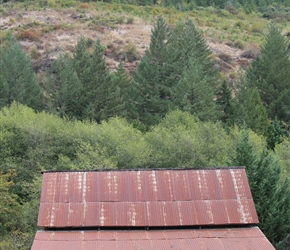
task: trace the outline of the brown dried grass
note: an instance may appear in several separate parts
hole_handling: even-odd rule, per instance
[[[22,30],[18,32],[17,37],[22,40],[37,41],[41,40],[40,39],[40,36],[38,32],[34,30],[33,30],[29,29],[31,30]]]

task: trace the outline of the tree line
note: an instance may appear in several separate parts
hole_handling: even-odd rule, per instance
[[[210,51],[201,34],[190,20],[178,23],[175,27],[169,27],[163,18],[158,18],[153,28],[150,45],[132,77],[128,75],[121,62],[116,72],[111,72],[106,65],[104,54],[104,46],[98,41],[94,44],[83,38],[79,40],[73,55],[67,54],[60,55],[46,72],[42,82],[37,82],[30,60],[10,33],[0,52],[0,188],[0,206],[1,210],[0,221],[1,237],[5,238],[0,243],[0,249],[29,249],[34,235],[37,215],[41,181],[40,170],[64,170],[118,168],[163,168],[205,167],[245,165],[262,229],[268,238],[277,248],[286,249],[282,240],[286,237],[290,227],[290,210],[289,181],[290,141],[286,129],[289,122],[289,97],[290,81],[289,42],[274,25],[270,26],[269,32],[261,49],[261,54],[240,77],[233,88],[229,88],[227,82],[221,80]]]
[[[175,110],[187,111],[202,121],[221,121],[227,126],[246,126],[256,132],[268,138],[268,147],[272,149],[287,135],[287,124],[290,120],[290,73],[289,40],[283,36],[275,25],[270,26],[259,56],[255,58],[244,74],[240,75],[232,89],[226,81],[222,81],[210,51],[206,42],[191,20],[180,22],[173,28],[168,26],[165,20],[160,17],[156,22],[152,31],[150,46],[146,51],[132,77],[127,72],[121,62],[116,72],[111,72],[107,66],[104,55],[104,46],[98,41],[94,44],[84,38],[80,38],[73,55],[65,54],[60,55],[46,72],[41,82],[37,82],[29,57],[24,53],[16,40],[9,33],[5,46],[0,50],[1,78],[0,108],[10,104],[14,101],[24,104],[38,111],[45,110],[63,117],[74,119],[95,121],[99,123],[115,116],[122,117],[133,123],[141,129],[145,130],[158,123],[169,112]]]

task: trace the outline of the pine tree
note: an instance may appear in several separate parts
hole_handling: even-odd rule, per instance
[[[221,113],[220,118],[220,120],[224,123],[228,125],[232,125],[233,123],[234,107],[234,103],[232,95],[232,91],[229,87],[227,82],[225,81],[223,81],[223,82],[219,88],[218,89],[216,95],[217,100],[216,101],[217,104]]]
[[[239,142],[237,143],[235,155],[231,156],[231,160],[230,164],[236,166],[245,166],[251,189],[252,194],[260,223],[259,226],[269,240],[274,244],[276,244],[285,238],[289,232],[290,222],[290,205],[289,184],[289,180],[281,180],[281,170],[277,161],[272,154],[265,150],[259,155],[255,152],[253,144],[249,140],[248,131],[243,131]]]
[[[61,116],[62,117],[67,117],[80,119],[84,118],[83,113],[83,99],[85,95],[82,85],[74,69],[72,59],[69,55],[65,54],[56,59],[47,73],[46,77],[44,80],[44,85],[46,92],[47,106],[48,110]]]
[[[126,71],[123,64],[121,63],[120,63],[116,72],[114,73],[113,77],[114,88],[115,88],[119,91],[118,98],[120,103],[122,104],[119,113],[116,113],[117,116],[121,116],[126,118],[131,121],[138,119],[138,109],[137,111],[139,95],[138,89],[136,84],[129,75]]]
[[[283,141],[283,140],[287,135],[287,133],[285,127],[282,122],[277,119],[274,119],[271,123],[268,129],[267,138],[267,144],[268,148],[274,150],[275,146]]]
[[[194,60],[192,60],[187,70],[183,74],[183,78],[178,82],[177,86],[173,88],[173,98],[176,105],[179,108],[192,114],[193,114],[201,120],[214,120],[218,113],[218,108],[214,100],[215,94],[215,90],[208,80],[207,75],[205,75],[200,64]]]
[[[36,110],[41,110],[43,107],[43,96],[40,88],[37,83],[30,60],[26,54],[22,50],[15,38],[9,33],[7,38],[7,42],[6,46],[1,48],[0,55],[0,91],[0,109],[4,106],[9,105],[14,101],[16,101],[20,103],[28,106]]]
[[[190,66],[192,66],[193,60],[197,65],[207,77],[213,86],[215,86],[218,77],[217,72],[214,67],[214,61],[210,57],[212,53],[209,48],[205,40],[200,33],[196,28],[194,24],[191,20],[187,20],[186,24],[181,22],[177,24],[173,31],[172,31],[168,40],[168,47],[167,51],[168,55],[168,63],[171,67],[168,72],[173,72],[168,80],[171,81],[166,85],[172,86],[178,82],[182,77],[183,72]]]
[[[238,84],[238,89],[235,106],[235,110],[234,119],[237,124],[241,125],[245,125],[252,130],[257,133],[262,135],[266,135],[268,130],[269,125],[269,121],[268,121],[266,109],[262,103],[259,93],[256,87],[252,86],[241,77],[240,81]]]
[[[211,53],[205,41],[194,25],[192,21],[188,20],[185,24],[179,23],[175,28],[168,41],[168,64],[171,65],[170,75],[167,79],[166,85],[172,89],[172,95],[176,106],[198,116],[202,120],[216,120],[219,114],[217,111],[217,106],[214,100],[215,98],[215,89],[218,78],[217,72],[214,68],[214,62],[210,57]]]
[[[91,61],[91,57],[87,50],[88,50],[88,44],[85,38],[83,37],[81,37],[78,41],[76,47],[75,52],[73,56],[73,61],[74,69],[76,72],[78,77],[82,83],[86,83],[86,82],[90,81],[91,77],[90,73],[88,72],[90,67]]]
[[[138,83],[140,94],[143,96],[139,108],[139,116],[142,121],[148,125],[156,124],[170,109],[169,95],[170,91],[164,82],[166,80],[168,71],[166,42],[168,38],[168,27],[164,19],[159,17],[152,31],[150,46],[141,60],[134,75],[134,80]]]
[[[106,120],[111,117],[119,115],[124,116],[124,100],[122,95],[122,91],[115,80],[113,74],[111,74],[106,64],[104,53],[104,47],[98,39],[95,45],[92,53],[88,51],[87,43],[82,37],[77,46],[76,52],[73,60],[75,69],[83,87],[84,96],[83,107],[84,117],[87,119],[97,121],[99,124],[102,120]],[[120,72],[118,74],[120,77]]]
[[[168,27],[163,19],[159,18],[153,30],[149,49],[145,54],[140,63],[135,74],[134,78],[139,85],[143,100],[140,111],[140,117],[143,117],[145,123],[150,125],[155,124],[169,111],[177,108],[186,110],[196,114],[197,110],[201,108],[199,115],[201,119],[207,119],[216,120],[218,114],[214,100],[214,96],[215,86],[218,78],[217,72],[214,68],[214,62],[210,58],[211,53],[205,41],[190,20],[185,23],[178,23],[172,32],[168,33]],[[198,83],[202,80],[202,84]]]
[[[266,108],[269,118],[274,119],[276,116],[279,120],[288,121],[290,117],[289,113],[287,114],[285,107],[290,107],[290,99],[288,98],[290,93],[290,62],[288,49],[289,41],[283,36],[275,25],[271,25],[267,37],[266,35],[266,40],[261,49],[261,56],[255,59],[252,63],[251,67],[247,70],[246,79],[247,82],[256,86],[260,94],[262,101]]]
[[[79,119],[88,119],[99,123],[103,120],[106,120],[111,117],[118,116],[126,117],[129,107],[131,108],[130,113],[130,120],[136,115],[131,103],[129,104],[128,97],[133,98],[136,85],[132,83],[130,78],[122,65],[121,65],[116,73],[110,73],[105,61],[103,44],[97,41],[92,52],[88,46],[88,42],[82,37],[78,42],[73,58],[67,55],[63,55],[55,61],[45,79],[46,93],[49,109],[61,116],[73,117]]]

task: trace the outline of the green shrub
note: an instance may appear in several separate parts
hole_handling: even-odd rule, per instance
[[[241,50],[245,48],[244,42],[240,40],[236,40],[233,44],[234,47],[241,49]]]
[[[223,52],[219,54],[218,57],[222,60],[227,63],[231,63],[232,59],[232,57],[228,54]]]
[[[133,24],[134,22],[134,18],[132,17],[128,17],[127,20],[127,24]]]
[[[252,31],[250,32],[257,33],[262,33],[264,29],[264,25],[261,23],[257,22],[253,24],[250,29]]]
[[[132,62],[137,60],[140,59],[140,54],[138,53],[136,45],[131,42],[128,43],[128,44],[123,47],[120,54],[121,60],[126,60],[124,61]]]

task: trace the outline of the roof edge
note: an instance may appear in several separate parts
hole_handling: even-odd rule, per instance
[[[115,172],[142,171],[162,171],[169,170],[173,171],[188,170],[211,170],[238,169],[244,169],[247,167],[243,166],[221,166],[219,167],[200,167],[194,168],[196,167],[190,168],[131,168],[125,169],[127,168],[119,169],[101,169],[81,170],[45,170],[41,171],[42,175],[44,173],[48,173],[67,172],[110,172]]]
[[[47,231],[51,232],[58,231],[62,232],[63,231],[112,231],[110,230],[117,231],[122,231],[126,230],[130,231],[134,230],[135,231],[142,231],[147,230],[151,231],[153,230],[157,231],[166,230],[197,230],[202,229],[200,230],[215,229],[222,229],[226,228],[230,229],[247,228],[259,228],[259,225],[256,223],[252,223],[248,224],[231,224],[209,225],[198,225],[176,226],[145,226],[147,227],[141,226],[118,226],[120,227],[113,226],[109,226],[101,227],[103,226],[95,227],[61,227],[63,228],[57,227],[38,227],[38,230]]]

